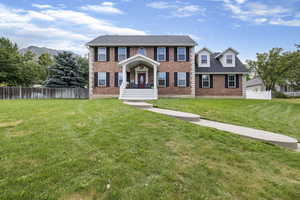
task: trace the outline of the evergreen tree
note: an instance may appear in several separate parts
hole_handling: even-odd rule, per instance
[[[47,79],[44,83],[45,87],[58,88],[69,88],[80,87],[84,87],[84,79],[82,78],[82,74],[80,70],[80,67],[76,59],[72,54],[67,52],[63,52],[54,57],[55,61],[54,65],[50,66],[49,69],[49,74]]]

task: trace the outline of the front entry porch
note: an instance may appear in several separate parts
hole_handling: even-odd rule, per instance
[[[149,58],[139,54],[120,62],[119,65],[122,69],[123,81],[120,90],[119,99],[126,100],[151,100],[158,98],[157,92],[158,94],[157,87],[157,74],[160,63],[157,62]]]

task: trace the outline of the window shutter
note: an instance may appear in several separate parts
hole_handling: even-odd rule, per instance
[[[154,60],[157,61],[157,47],[154,47]]]
[[[110,87],[110,73],[108,72],[106,72],[106,87]]]
[[[202,74],[199,74],[199,88],[202,88]]]
[[[118,72],[115,72],[115,81],[114,79],[115,83],[115,87],[118,87]]]
[[[188,47],[186,47],[186,61],[189,62],[190,58],[190,48]]]
[[[174,87],[177,87],[177,81],[178,77],[177,76],[177,72],[174,72]]]
[[[130,58],[130,47],[126,47],[127,53],[127,58]]]
[[[169,47],[166,47],[166,61],[169,61]]]
[[[115,47],[115,61],[118,62],[118,47]]]
[[[211,73],[210,78],[210,88],[213,88],[213,75]]]
[[[125,81],[130,82],[130,72],[127,72],[127,80]]]
[[[166,72],[166,87],[169,87],[169,72]]]
[[[97,62],[98,60],[98,47],[94,47],[94,61]]]
[[[228,75],[226,73],[225,78],[225,88],[228,88]]]
[[[94,72],[94,87],[98,87],[98,72]]]
[[[189,87],[190,85],[190,73],[188,72],[186,72],[186,87]]]
[[[174,61],[177,61],[177,47],[174,47]]]
[[[110,48],[108,46],[106,49],[106,61],[110,61]]]
[[[239,76],[240,75],[236,74],[236,88],[239,88]]]

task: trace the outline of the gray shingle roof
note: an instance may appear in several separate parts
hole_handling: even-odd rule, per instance
[[[262,79],[258,77],[256,78],[255,78],[246,82],[246,85],[247,87],[259,85],[263,84],[262,80],[260,80]]]
[[[223,67],[223,66],[219,59],[214,58],[221,53],[212,53],[210,57],[210,67],[200,67],[196,66],[196,72],[201,73],[247,73],[248,71],[246,67],[240,60],[236,55],[236,66],[234,67]]]
[[[161,45],[168,46],[194,46],[198,44],[189,36],[185,35],[102,35],[87,43],[87,46],[141,46],[157,46]]]

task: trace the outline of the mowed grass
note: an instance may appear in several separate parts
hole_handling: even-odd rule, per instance
[[[300,199],[300,154],[289,150],[272,145],[239,137],[228,133],[194,125],[190,123],[154,113],[133,108],[123,104],[119,100],[108,99],[104,100],[32,100],[0,101],[0,199],[10,200],[55,199],[131,199],[165,199],[169,200],[184,199],[286,199]]]
[[[239,125],[285,134],[286,135],[294,137],[300,141],[300,99],[280,99],[268,101],[269,100],[257,100],[235,99],[160,99],[154,102],[155,105],[161,108],[165,108],[193,113],[201,115],[202,118]]]

